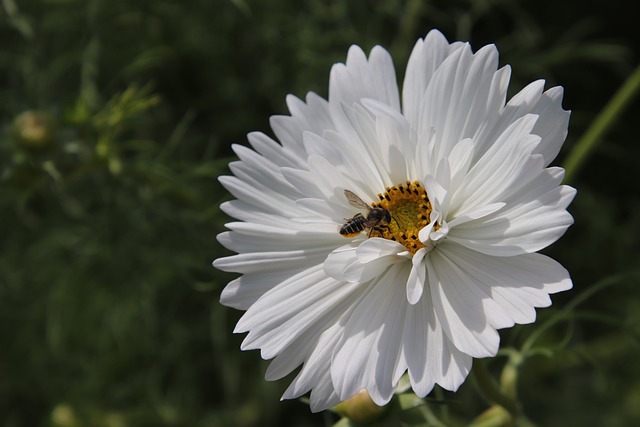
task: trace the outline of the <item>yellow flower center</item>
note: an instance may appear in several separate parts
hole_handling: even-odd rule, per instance
[[[418,236],[419,231],[424,227],[429,224],[432,207],[425,190],[417,181],[407,181],[406,184],[400,184],[396,186],[386,188],[385,194],[379,194],[380,202],[371,204],[375,208],[382,208],[389,211],[392,219],[386,227],[376,227],[370,237],[380,237],[398,242],[405,246],[414,255],[419,249],[424,247]],[[435,229],[439,228],[436,224]]]

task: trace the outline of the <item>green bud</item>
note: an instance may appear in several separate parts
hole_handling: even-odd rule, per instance
[[[29,110],[18,115],[14,120],[12,132],[14,138],[18,144],[28,149],[42,149],[48,147],[53,141],[55,134],[56,123],[52,116],[45,112],[34,110]]]
[[[53,409],[51,413],[51,422],[53,426],[58,427],[75,427],[79,425],[75,412],[71,406],[67,404],[57,404]]]
[[[517,396],[517,388],[519,368],[523,362],[523,357],[518,353],[515,352],[511,353],[507,362],[505,365],[501,374],[500,383],[502,391],[509,397],[514,398]]]
[[[334,407],[335,412],[357,424],[366,424],[371,423],[381,418],[389,409],[389,405],[383,406],[382,407],[375,404],[366,390],[362,389],[355,395],[349,399],[339,404]]]
[[[470,425],[470,427],[510,427],[514,425],[514,421],[512,415],[504,408],[498,405],[494,405],[476,417]]]

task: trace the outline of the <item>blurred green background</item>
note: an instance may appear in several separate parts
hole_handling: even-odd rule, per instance
[[[268,116],[287,113],[284,100],[288,92],[303,97],[310,89],[326,97],[330,65],[343,61],[350,43],[368,49],[379,43],[391,51],[401,78],[412,45],[432,28],[438,28],[451,40],[470,40],[475,50],[488,43],[497,43],[503,64],[513,65],[511,95],[536,78],[565,87],[564,107],[573,111],[569,136],[556,164],[561,164],[599,112],[640,62],[640,35],[632,1],[544,0],[323,1],[319,0],[1,0],[0,15],[0,426],[110,427],[155,426],[325,426],[339,419],[331,413],[314,414],[300,401],[277,402],[289,381],[267,383],[262,378],[267,365],[256,352],[240,352],[241,337],[231,333],[241,313],[219,305],[219,293],[232,276],[213,270],[211,260],[226,253],[214,239],[227,220],[218,208],[220,202],[231,198],[216,181],[232,158],[230,144],[246,142],[245,134],[256,129],[269,133]],[[539,311],[539,322],[501,332],[505,346],[518,346],[554,315],[565,313],[543,336],[541,356],[527,360],[520,383],[522,407],[532,420],[543,426],[640,425],[640,373],[638,336],[640,315],[640,171],[639,109],[637,101],[626,110],[570,183],[580,190],[570,210],[577,221],[564,238],[546,251],[572,272],[575,290],[554,297],[554,307]],[[436,406],[456,420],[469,420],[487,407],[469,379],[457,394],[446,393]],[[501,359],[488,365],[498,373]]]

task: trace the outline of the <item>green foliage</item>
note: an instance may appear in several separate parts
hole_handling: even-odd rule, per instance
[[[276,403],[287,382],[266,383],[258,352],[240,352],[241,337],[231,334],[240,313],[218,305],[219,292],[232,277],[211,269],[211,260],[226,253],[214,239],[227,220],[217,208],[229,196],[216,181],[232,158],[229,144],[245,141],[245,134],[256,129],[268,131],[268,115],[285,113],[284,97],[289,92],[301,97],[310,89],[326,97],[330,65],[344,60],[347,47],[354,42],[367,49],[378,43],[389,48],[401,69],[415,40],[436,26],[451,39],[468,39],[474,47],[496,42],[503,62],[513,66],[512,91],[537,78],[566,87],[565,108],[573,110],[570,132],[560,160],[569,153],[608,100],[640,61],[635,18],[625,2],[481,0],[387,0],[383,1],[213,0],[2,0],[0,7],[0,186],[0,426],[111,427],[148,426],[322,426],[339,420],[331,414],[313,414],[300,402]],[[571,270],[576,290],[554,297],[554,308],[540,311],[538,323],[503,332],[504,353],[485,368],[496,378],[505,365],[511,370],[494,389],[516,399],[513,375],[517,373],[517,401],[531,421],[543,425],[632,425],[640,423],[640,369],[637,365],[639,308],[640,204],[636,101],[601,140],[572,182],[580,191],[571,209],[577,223],[548,252]],[[480,399],[471,379],[454,396],[437,390],[426,402],[401,394],[386,424],[466,425],[478,414],[477,425],[506,415]]]

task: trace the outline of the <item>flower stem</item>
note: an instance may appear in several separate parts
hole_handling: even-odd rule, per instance
[[[567,183],[571,181],[594,148],[601,140],[640,89],[640,66],[631,74],[596,118],[569,154],[564,164],[566,172],[564,182]]]
[[[411,41],[415,42],[414,37],[421,19],[424,6],[424,2],[421,0],[410,0],[406,4],[405,11],[400,18],[399,33],[395,40],[391,50],[395,52],[404,52],[407,46],[412,46]]]
[[[521,415],[521,412],[519,404],[515,398],[505,393],[500,387],[490,374],[485,361],[481,359],[476,359],[474,362],[474,367],[473,372],[478,386],[486,399],[503,407],[515,418]]]

